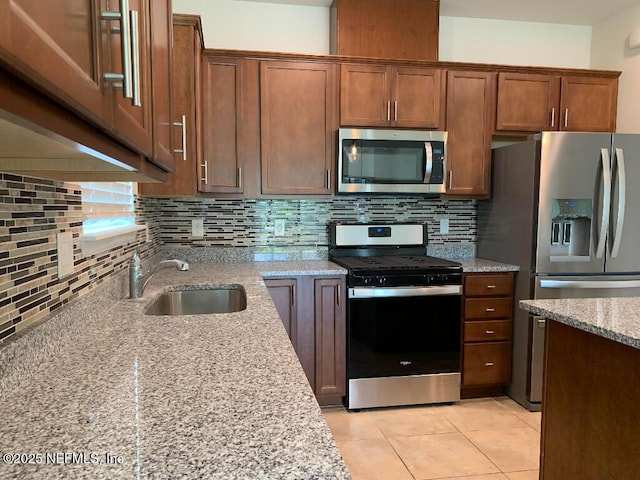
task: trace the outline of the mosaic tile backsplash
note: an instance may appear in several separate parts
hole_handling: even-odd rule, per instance
[[[97,255],[86,257],[80,251],[79,239],[82,229],[81,191],[78,185],[42,179],[32,178],[0,172],[0,348],[16,334],[72,300],[92,290],[114,274],[123,270],[133,250],[139,248],[143,256],[151,255],[157,246],[154,242],[144,243],[144,233],[138,234],[135,242]],[[73,239],[74,273],[58,280],[56,234],[71,231]]]
[[[303,250],[326,249],[328,243],[327,224],[331,221],[428,221],[430,245],[463,244],[474,246],[476,237],[476,201],[453,201],[427,200],[418,197],[396,198],[377,197],[369,198],[338,197],[333,199],[282,199],[232,200],[192,198],[178,199],[140,197],[136,199],[136,212],[140,222],[149,225],[150,242],[145,242],[145,233],[138,233],[134,242],[97,255],[85,256],[81,253],[79,239],[82,229],[81,191],[76,184],[33,178],[0,172],[0,348],[18,333],[74,299],[89,292],[126,268],[132,252],[137,247],[145,259],[164,247],[169,249],[199,247],[304,247]],[[58,280],[56,234],[71,231],[73,239],[74,273]],[[191,235],[192,218],[202,218],[204,222],[204,237],[196,240]],[[445,217],[449,219],[450,232],[445,235],[438,234],[438,220]],[[284,220],[285,236],[276,236],[274,230],[275,220]]]
[[[421,197],[338,197],[331,199],[306,200],[290,199],[267,199],[245,200],[151,198],[142,197],[137,200],[141,221],[149,225],[153,236],[163,247],[226,247],[309,246],[326,247],[328,243],[328,223],[332,221],[359,222],[382,222],[423,221],[428,223],[430,245],[442,245],[454,242],[474,245],[476,240],[476,202],[472,200],[461,201],[427,200]],[[192,219],[204,219],[204,238],[192,238]],[[449,219],[449,234],[439,234],[439,221],[442,217]],[[275,220],[285,221],[285,236],[275,236]]]

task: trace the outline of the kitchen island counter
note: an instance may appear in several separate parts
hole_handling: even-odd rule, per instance
[[[640,298],[633,297],[627,298],[590,298],[539,300],[524,300],[520,302],[520,307],[535,315],[541,316],[611,340],[640,350]]]
[[[569,479],[591,480],[636,478],[640,469],[640,457],[637,450],[640,443],[640,410],[636,407],[640,401],[640,384],[635,380],[640,366],[640,298],[582,298],[578,299],[532,300],[520,301],[521,308],[547,319],[542,410],[541,455],[540,478],[544,480]]]
[[[256,263],[192,264],[189,271],[159,270],[149,283],[141,300],[117,299],[127,281],[121,277],[108,288],[100,287],[39,327],[23,335],[0,352],[1,394],[6,414],[0,427],[2,453],[19,454],[0,466],[0,478],[98,478],[349,479],[349,475],[263,281],[262,275],[345,273],[341,268],[326,261]],[[237,313],[181,316],[152,316],[142,313],[151,300],[164,291],[215,285],[243,285],[247,296],[247,309]]]

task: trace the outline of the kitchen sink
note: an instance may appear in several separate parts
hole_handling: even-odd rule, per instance
[[[148,315],[188,315],[222,313],[230,313],[245,310],[247,305],[246,292],[242,285],[232,285],[197,289],[165,292],[159,295],[147,308],[144,313]]]

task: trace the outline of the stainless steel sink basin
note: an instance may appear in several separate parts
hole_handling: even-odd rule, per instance
[[[148,315],[188,315],[238,312],[247,308],[246,292],[243,286],[238,285],[229,286],[167,292],[161,294],[149,305],[144,313]]]

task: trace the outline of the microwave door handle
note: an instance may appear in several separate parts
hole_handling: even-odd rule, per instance
[[[425,152],[426,156],[425,171],[423,182],[424,183],[429,185],[431,177],[433,166],[433,153],[431,143],[425,141]]]

